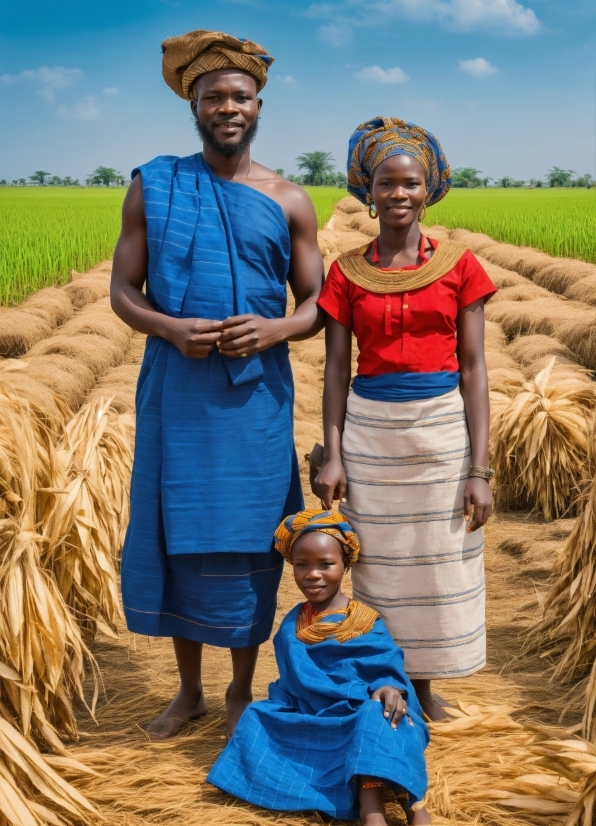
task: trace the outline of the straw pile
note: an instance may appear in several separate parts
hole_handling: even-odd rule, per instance
[[[547,653],[555,664],[550,682],[576,686],[570,695],[570,703],[577,699],[578,692],[585,691],[583,729],[586,738],[596,741],[596,616],[593,609],[596,586],[596,486],[594,445],[595,429],[590,434],[590,451],[586,465],[586,477],[591,480],[588,489],[579,499],[580,514],[553,567],[549,590],[544,600],[544,618],[531,631],[530,644]]]
[[[70,319],[75,311],[109,294],[109,278],[111,267],[110,262],[105,262],[83,275],[72,271],[73,281],[62,288],[51,287],[39,290],[15,307],[0,307],[0,357],[11,358],[23,355],[35,344],[48,337],[54,329]]]
[[[498,480],[508,492],[508,501],[500,501],[500,505],[528,509],[537,508],[548,521],[562,516],[571,506],[588,457],[589,424],[596,404],[596,384],[583,375],[569,371],[567,366],[556,366],[552,357],[549,363],[532,381],[525,382],[522,390],[507,403],[495,410],[491,419],[491,451]]]

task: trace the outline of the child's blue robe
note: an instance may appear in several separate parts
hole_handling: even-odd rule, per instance
[[[332,638],[309,646],[296,638],[296,623],[300,609],[299,604],[286,616],[273,640],[280,678],[269,686],[269,699],[251,704],[242,715],[234,734],[208,774],[208,782],[229,793],[261,807],[284,811],[316,810],[337,818],[358,818],[359,806],[356,776],[363,775],[378,778],[397,793],[408,791],[408,806],[423,798],[427,785],[424,751],[430,737],[415,692],[403,668],[403,652],[394,643],[381,619],[376,620],[370,632],[342,643]],[[404,691],[408,712],[394,730],[384,716],[382,703],[371,700],[372,692],[387,684]],[[336,615],[339,622],[346,617]]]

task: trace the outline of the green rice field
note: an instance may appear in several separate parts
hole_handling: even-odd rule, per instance
[[[337,202],[349,194],[346,190],[335,187],[304,187],[313,202],[317,216],[318,224],[320,230],[330,218],[333,212],[334,207]]]
[[[3,186],[0,190],[0,305],[13,304],[40,287],[68,282],[71,269],[82,271],[111,256],[119,231],[121,206],[125,189],[20,188]],[[574,257],[596,263],[596,190],[572,189],[512,190],[489,189],[463,190],[451,190],[446,199],[430,209],[425,223],[464,228],[485,233],[496,239],[519,245],[534,246],[553,255]],[[332,214],[335,203],[347,194],[344,190],[332,187],[306,187],[317,213],[319,227],[323,226]]]
[[[425,225],[439,224],[451,228],[462,228],[487,234],[496,240],[520,246],[531,246],[542,250],[554,256],[573,257],[596,263],[596,189],[489,189],[452,189],[441,202],[429,209]]]
[[[42,287],[69,282],[71,269],[82,271],[105,259],[111,258],[119,231],[121,207],[126,188],[105,189],[2,187],[0,191],[0,305],[9,305]]]

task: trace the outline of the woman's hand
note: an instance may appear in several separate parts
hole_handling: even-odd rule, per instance
[[[401,719],[407,714],[407,705],[402,695],[398,689],[390,686],[383,686],[375,691],[370,699],[383,703],[384,707],[384,716],[390,724],[392,728],[396,728]]]
[[[331,509],[334,499],[338,499],[342,502],[346,502],[347,482],[347,478],[343,464],[339,458],[336,458],[325,461],[315,479],[312,487],[315,495],[319,497],[327,509]]]
[[[464,492],[464,514],[465,520],[471,522],[467,528],[467,533],[471,533],[475,531],[486,523],[492,511],[493,498],[491,489],[487,481],[478,477],[471,477],[467,483]]]
[[[270,319],[251,314],[246,314],[225,319],[222,323],[222,332],[218,341],[218,348],[221,353],[229,357],[241,357],[263,351],[285,340],[283,333],[283,325],[284,319]]]

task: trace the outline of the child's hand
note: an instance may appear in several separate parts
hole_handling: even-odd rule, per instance
[[[370,699],[384,703],[384,716],[395,730],[399,722],[407,713],[407,705],[402,695],[398,689],[390,686],[383,686],[375,691]]]

